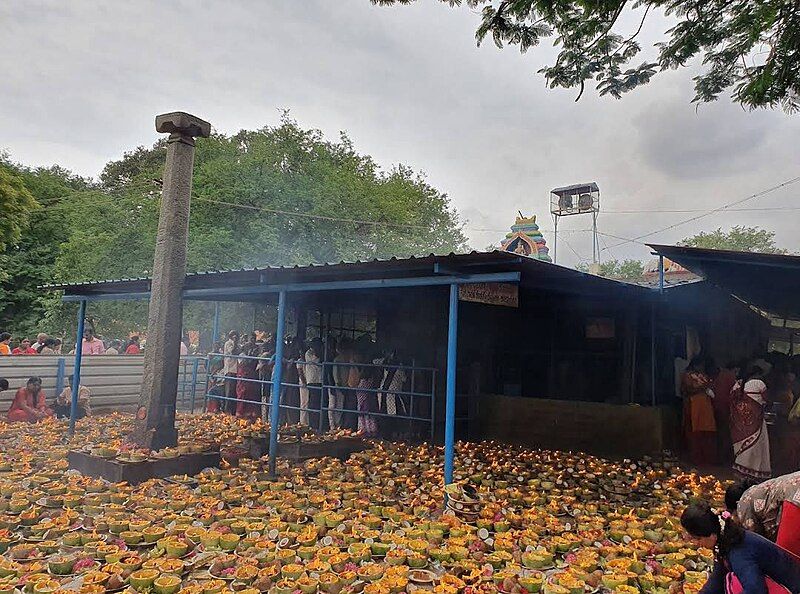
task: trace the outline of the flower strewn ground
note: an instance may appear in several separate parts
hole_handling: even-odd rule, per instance
[[[131,457],[123,442],[133,419],[120,414],[81,420],[75,437],[67,443],[65,423],[48,421],[35,425],[0,425],[0,594],[13,594],[15,588],[33,594],[73,591],[88,594],[122,591],[162,594],[218,594],[224,591],[282,594],[397,594],[425,588],[440,594],[512,593],[582,594],[604,590],[621,594],[695,592],[703,585],[712,553],[683,542],[677,517],[692,496],[719,500],[723,486],[714,478],[684,473],[664,459],[612,462],[587,455],[523,449],[496,443],[458,444],[456,484],[443,488],[441,447],[379,443],[344,462],[330,458],[279,464],[280,480],[268,481],[266,461],[243,459],[239,466],[131,486],[85,477],[67,469],[67,449],[81,447]],[[212,442],[228,447],[239,443],[253,427],[225,415],[180,417],[181,452]]]

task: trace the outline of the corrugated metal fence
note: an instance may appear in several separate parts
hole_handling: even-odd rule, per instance
[[[120,355],[83,356],[81,375],[81,384],[92,390],[91,406],[94,411],[131,411],[138,402],[143,368],[143,356]],[[68,383],[68,377],[72,374],[74,356],[14,356],[0,358],[0,376],[9,380],[10,390],[0,393],[0,413],[4,413],[9,407],[17,388],[25,385],[30,376],[41,376],[48,404],[52,403],[57,395]],[[182,357],[180,362],[177,399],[179,409],[191,410],[193,399],[197,408],[202,406],[206,384],[206,357]]]

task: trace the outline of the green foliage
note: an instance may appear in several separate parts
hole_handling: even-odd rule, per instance
[[[188,251],[188,271],[275,265],[292,265],[465,250],[466,243],[461,224],[447,197],[427,183],[421,175],[401,165],[383,172],[370,157],[356,152],[346,135],[335,141],[326,140],[319,130],[306,130],[285,115],[280,125],[228,136],[219,134],[197,141]],[[150,148],[140,147],[105,166],[98,185],[74,178],[60,170],[22,170],[33,194],[48,205],[27,230],[8,284],[1,285],[5,295],[14,295],[14,306],[3,306],[0,324],[21,332],[70,330],[74,325],[75,309],[37,291],[36,286],[52,282],[139,277],[151,274],[166,145],[162,140]],[[93,303],[89,311],[100,335],[117,336],[146,328],[146,302],[130,303]],[[194,302],[186,306],[186,327],[209,328],[214,306]],[[253,316],[246,308],[233,318]]]
[[[22,183],[26,192],[35,197],[41,207],[29,211],[26,225],[18,241],[2,256],[2,270],[4,274],[0,275],[0,328],[8,329],[19,335],[33,335],[42,329],[42,318],[57,299],[54,295],[39,291],[37,287],[53,281],[53,269],[61,240],[68,234],[68,229],[64,224],[63,215],[69,199],[74,193],[87,187],[89,182],[58,167],[31,169],[10,165],[6,166]]]
[[[758,227],[735,226],[724,232],[720,227],[711,233],[703,232],[678,242],[678,245],[690,247],[751,252],[782,254],[789,253],[784,249],[778,247],[775,243],[775,233]]]
[[[789,113],[800,108],[800,11],[796,0],[637,0],[630,2],[626,0],[440,0],[452,6],[462,5],[479,10],[482,18],[475,36],[479,44],[489,36],[498,47],[515,44],[523,53],[549,37],[560,51],[554,63],[540,70],[550,87],[580,88],[581,95],[587,82],[595,81],[599,94],[617,97],[647,82],[658,72],[687,66],[693,58],[701,58],[705,70],[695,77],[695,102],[710,102],[729,90],[734,100],[749,108],[782,107]],[[640,60],[642,49],[637,40],[647,18],[658,12],[676,23],[655,46],[652,59]],[[617,21],[625,10],[632,11],[640,21],[636,30],[622,32]],[[370,0],[377,5],[410,4],[416,0]]]
[[[27,224],[31,211],[35,209],[37,205],[35,199],[25,186],[23,179],[12,169],[0,160],[0,254],[4,252],[9,245],[13,246],[20,238],[22,231]]]
[[[616,279],[630,281],[638,281],[642,279],[644,272],[644,265],[641,261],[633,259],[627,259],[620,261],[615,259],[605,261],[600,264],[599,276]],[[575,268],[583,272],[589,272],[590,269],[588,264],[582,263]]]

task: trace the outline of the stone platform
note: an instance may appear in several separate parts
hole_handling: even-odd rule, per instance
[[[311,443],[302,441],[292,442],[278,442],[278,457],[296,461],[325,457],[334,457],[345,460],[353,453],[368,449],[368,444],[360,438],[340,438],[335,440]],[[261,435],[257,437],[245,438],[244,447],[255,460],[269,453],[269,435]]]
[[[128,463],[120,462],[114,459],[106,459],[79,451],[69,451],[68,456],[69,468],[80,471],[84,475],[106,479],[110,482],[125,482],[134,485],[153,478],[163,478],[175,475],[184,475],[194,476],[204,469],[210,467],[218,467],[221,460],[220,451],[215,451],[193,454],[185,454],[175,458],[154,460],[146,460],[142,462]]]

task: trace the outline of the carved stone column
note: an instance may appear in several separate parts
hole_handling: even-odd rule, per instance
[[[156,131],[169,134],[158,230],[156,239],[140,402],[137,411],[133,439],[140,445],[156,449],[175,445],[177,441],[175,419],[182,325],[182,293],[186,269],[188,235],[195,138],[210,136],[210,123],[181,111],[156,116]]]

